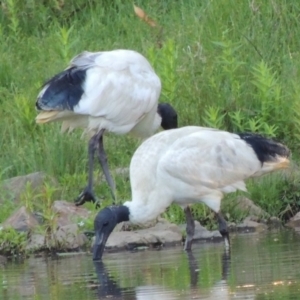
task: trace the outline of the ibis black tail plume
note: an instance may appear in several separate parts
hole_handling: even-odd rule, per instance
[[[252,147],[261,163],[269,162],[274,160],[278,157],[287,158],[290,156],[290,150],[284,145],[272,139],[266,138],[258,134],[250,133],[243,133],[239,134],[239,135],[241,139],[242,139]]]
[[[44,84],[44,87],[38,96],[38,99],[36,103],[36,108],[39,110],[73,110],[74,106],[78,104],[84,92],[83,88],[83,84],[85,80],[86,76],[86,69],[82,69],[75,67],[71,67],[56,75],[49,80]]]

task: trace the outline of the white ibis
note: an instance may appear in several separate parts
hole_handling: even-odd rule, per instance
[[[68,67],[45,83],[37,98],[36,107],[40,112],[36,118],[36,123],[46,123],[54,121],[62,121],[62,131],[69,130],[80,127],[93,134],[88,146],[89,162],[88,184],[76,200],[77,206],[87,201],[97,202],[93,189],[93,179],[94,155],[98,147],[98,158],[106,179],[112,191],[112,195],[115,201],[115,185],[109,171],[106,154],[103,145],[103,135],[105,131],[120,134],[130,133],[141,138],[146,138],[152,135],[161,125],[164,129],[177,128],[177,114],[171,105],[164,103],[158,104],[161,88],[161,81],[145,57],[133,50],[115,50],[100,52],[84,52],[73,58]]]
[[[216,213],[219,225],[219,230],[224,239],[226,248],[229,249],[229,236],[226,222],[221,213],[220,209],[221,201],[225,193],[229,193],[238,190],[246,190],[244,180],[277,170],[287,168],[289,164],[289,149],[280,143],[270,139],[265,138],[260,135],[248,133],[236,134],[210,128],[191,126],[161,132],[144,141],[135,152],[132,158],[130,166],[130,177],[132,196],[132,201],[128,201],[119,206],[110,206],[103,209],[97,214],[94,223],[96,237],[93,249],[93,260],[101,259],[107,239],[117,223],[124,221],[130,221],[135,224],[143,224],[156,218],[172,203],[180,205],[184,210],[187,223],[187,237],[185,243],[185,250],[191,250],[194,228],[194,222],[189,205],[196,203],[204,203]]]

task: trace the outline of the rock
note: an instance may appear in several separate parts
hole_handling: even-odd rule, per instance
[[[45,236],[41,234],[32,234],[32,235],[27,244],[26,249],[26,250],[31,252],[41,250],[45,248]]]
[[[68,224],[70,225],[60,226],[54,234],[52,238],[56,248],[66,250],[72,250],[77,249],[83,246],[87,243],[88,240],[84,234],[79,232],[79,227],[75,224]]]
[[[267,222],[267,225],[271,228],[280,228],[282,227],[282,223],[280,219],[274,216],[272,217],[270,217]]]
[[[238,232],[246,233],[247,232],[259,232],[263,231],[267,229],[267,226],[264,224],[249,220],[250,219],[245,219],[242,224],[238,224],[236,228]]]
[[[182,243],[182,233],[180,228],[174,224],[164,221],[166,222],[158,222],[155,226],[150,228],[133,231],[112,232],[106,244],[106,249],[113,250],[121,250],[128,249],[132,250],[141,247],[147,246],[152,247],[164,245],[173,245]]]
[[[199,240],[218,239],[222,238],[222,237],[219,231],[215,230],[216,231],[210,231],[208,230],[204,227],[197,221],[195,221],[195,229],[194,240]]]
[[[40,212],[33,212],[33,215],[40,225],[41,225],[43,224],[45,220],[44,215]]]
[[[208,230],[204,227],[197,221],[193,221],[195,222],[195,231],[193,240],[213,240],[211,239],[217,240],[222,238],[222,237],[219,231],[215,230],[216,231],[210,231]],[[186,230],[186,224],[181,224],[183,225],[180,225],[181,230],[184,231]]]
[[[236,205],[235,208],[252,216],[255,216],[260,218],[263,217],[268,216],[268,214],[258,206],[254,204],[255,203],[251,200],[245,197],[238,197],[236,201]]]
[[[53,212],[57,213],[57,224],[59,227],[68,225],[72,224],[78,220],[78,219],[83,220],[87,219],[91,216],[91,211],[90,211],[85,208],[81,206],[77,206],[73,203],[65,201],[59,200],[55,201],[54,201],[52,208]]]
[[[293,228],[300,227],[300,212],[298,212],[295,216],[290,219],[286,224],[286,226]]]
[[[237,225],[235,222],[228,222],[227,225],[229,232],[233,232],[236,231]]]
[[[2,223],[2,227],[4,228],[11,227],[18,231],[28,231],[33,229],[39,224],[37,220],[32,213],[30,213],[26,210],[25,206],[23,206],[16,211],[6,220]]]
[[[260,222],[260,218],[254,215],[250,215],[248,216],[243,220],[246,221],[252,221],[260,223],[258,222]]]
[[[181,233],[181,232],[180,228],[176,225],[172,223],[171,223],[165,219],[161,218],[159,218],[157,222],[152,226],[148,228],[142,229],[143,230],[149,230],[147,229],[156,230],[169,230],[174,232]]]
[[[114,232],[129,231],[130,231],[131,227],[132,229],[132,224],[128,221],[123,221],[125,222],[121,222],[116,225],[113,231]]]
[[[156,219],[151,221],[144,224],[139,225],[133,224],[129,221],[125,221],[117,224],[113,231],[115,232],[122,231],[134,231],[138,230],[147,229],[155,226],[159,223],[171,224],[170,222],[163,218],[159,217]]]
[[[46,179],[49,178],[44,172],[37,172],[26,175],[14,177],[3,181],[1,184],[1,191],[3,191],[3,196],[1,196],[1,202],[3,202],[4,198],[8,198],[13,201],[19,204],[22,193],[26,191],[27,187],[28,183],[29,184],[33,193],[34,194],[38,193],[42,188]],[[56,180],[52,178],[50,180],[54,186],[58,186],[58,184]]]

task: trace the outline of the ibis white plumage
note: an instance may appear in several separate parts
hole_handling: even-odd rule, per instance
[[[93,260],[101,259],[107,238],[118,222],[127,221],[137,224],[142,224],[157,218],[172,202],[180,205],[184,210],[187,223],[187,236],[185,244],[185,249],[190,251],[194,232],[194,222],[189,205],[196,203],[204,203],[217,214],[220,232],[224,238],[225,243],[229,248],[229,239],[226,222],[221,213],[220,206],[224,194],[240,190],[246,190],[245,181],[246,179],[288,167],[290,151],[287,147],[273,140],[265,138],[259,135],[250,133],[236,134],[209,128],[190,126],[158,133],[143,142],[135,152],[132,158],[130,166],[130,177],[132,196],[132,201],[127,201],[123,205],[106,207],[97,214],[94,222],[96,238],[93,250]]]
[[[120,134],[130,133],[138,137],[146,138],[152,135],[161,125],[164,129],[177,128],[177,113],[169,103],[158,103],[161,90],[161,82],[146,58],[137,52],[130,50],[115,50],[101,52],[84,52],[73,58],[68,67],[45,83],[37,98],[36,107],[40,112],[36,118],[36,123],[45,123],[55,121],[62,121],[62,131],[71,130],[78,127],[82,128],[87,132],[91,132],[93,135],[89,142],[89,170],[88,185],[77,199],[77,205],[82,204],[86,201],[96,201],[93,189],[93,163],[95,152],[98,147],[98,158],[107,181],[112,191],[113,198],[115,199],[115,186],[109,171],[106,155],[103,145],[103,135],[105,131]]]

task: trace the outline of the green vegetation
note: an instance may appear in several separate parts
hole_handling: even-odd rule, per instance
[[[0,248],[1,254],[8,255],[8,256],[15,255],[25,254],[25,249],[27,242],[27,234],[23,232],[19,233],[17,232],[12,228],[0,228]]]
[[[164,83],[161,100],[170,102],[178,109],[180,126],[191,125],[211,126],[232,131],[252,131],[275,137],[288,145],[293,151],[293,158],[296,165],[300,138],[300,72],[300,24],[298,20],[300,2],[296,0],[284,1],[264,1],[204,0],[176,1],[172,0],[136,1],[159,26],[151,27],[135,16],[132,2],[123,0],[98,0],[43,1],[1,0],[0,16],[0,141],[1,145],[0,166],[1,180],[41,170],[59,181],[60,189],[54,193],[49,185],[47,195],[24,195],[26,206],[33,210],[37,203],[44,203],[39,208],[49,220],[50,228],[52,215],[47,214],[52,201],[59,198],[73,200],[86,182],[87,148],[86,139],[80,131],[62,135],[60,131],[60,124],[53,123],[42,126],[35,124],[35,99],[43,82],[65,67],[72,57],[84,50],[97,51],[120,48],[134,49],[147,56]],[[300,204],[298,188],[300,176],[296,167],[287,175],[276,175],[249,182],[249,197],[270,213],[285,219],[297,212]],[[131,157],[140,141],[127,136],[110,136],[105,140],[111,170],[128,166]],[[130,198],[130,182],[115,174],[119,202]],[[106,183],[96,187],[96,192],[106,206],[111,200],[110,192]],[[211,223],[212,216],[209,210],[201,205],[193,209],[203,223]],[[232,214],[231,208],[236,195],[229,195],[224,202],[224,210],[233,219],[243,218],[238,213]],[[181,210],[172,206],[165,215],[176,223],[183,219]],[[0,215],[1,223],[15,207],[4,201]]]

